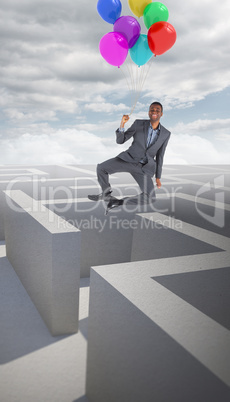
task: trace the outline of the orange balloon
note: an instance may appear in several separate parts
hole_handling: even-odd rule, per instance
[[[164,53],[171,48],[174,44],[176,40],[177,35],[176,34],[175,28],[169,23],[164,21],[154,23],[149,29],[148,32],[148,44],[151,51],[156,55],[160,55]]]
[[[131,10],[137,17],[141,17],[142,16],[147,5],[151,3],[153,1],[151,0],[128,0],[129,6]]]

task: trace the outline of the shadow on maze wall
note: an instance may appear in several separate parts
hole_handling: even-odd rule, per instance
[[[158,258],[173,257],[183,255],[205,253],[220,251],[218,248],[175,231],[173,227],[167,229],[160,225],[153,225],[150,228],[146,227],[142,220],[135,212],[125,210],[121,208],[117,211],[113,210],[106,216],[104,214],[105,206],[103,202],[98,203],[96,207],[91,212],[92,203],[79,203],[76,201],[64,212],[59,210],[66,205],[54,204],[45,205],[50,209],[63,218],[63,225],[70,223],[74,225],[81,230],[82,235],[81,276],[84,277],[89,276],[90,267],[93,266],[147,259]],[[184,221],[206,229],[207,227],[224,235],[228,230],[227,225],[223,228],[216,227],[201,217],[191,202],[186,200],[176,199],[174,208],[171,199],[163,199],[159,197],[152,207],[146,207],[137,211],[138,213],[164,211],[165,219],[170,216],[174,217],[179,221]],[[212,207],[208,208],[208,214],[212,214]],[[84,206],[86,210],[77,210]],[[135,238],[135,247],[133,247],[133,239]],[[168,192],[172,189],[168,185]],[[85,191],[81,196],[86,196]]]
[[[0,360],[0,364],[4,364],[33,352],[39,349],[43,348],[66,338],[66,336],[53,337],[50,333],[34,305],[5,256],[0,259],[0,300],[1,322],[5,324],[1,326],[1,339],[0,343],[1,347]]]
[[[229,330],[230,330],[230,300],[229,296],[230,282],[230,267],[225,268],[221,268],[214,270],[208,270],[201,272],[191,272],[159,277],[154,277],[153,279],[205,314]]]

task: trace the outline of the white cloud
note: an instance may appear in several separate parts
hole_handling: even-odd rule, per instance
[[[57,120],[56,113],[53,111],[35,111],[34,113],[20,112],[19,110],[15,109],[5,109],[4,111],[5,115],[11,119],[13,121],[27,122],[42,121],[55,121]]]
[[[121,103],[117,105],[112,104],[108,102],[100,102],[96,103],[85,104],[85,109],[90,110],[97,112],[112,113],[116,112],[114,111],[119,111],[124,112],[125,109],[126,111],[128,107],[125,105]]]
[[[173,127],[170,127],[170,131],[172,132],[168,147],[166,159],[167,163],[207,164],[229,164],[230,158],[230,140],[229,129],[230,119],[215,119],[211,120],[205,119],[203,120],[199,119],[187,124],[180,122]]]
[[[199,134],[207,132],[217,133],[218,134],[222,132],[220,131],[225,131],[229,132],[230,120],[230,119],[220,119],[216,118],[218,119],[199,119],[192,122],[186,124],[181,122],[180,122],[175,126],[172,129],[174,132],[179,133],[195,134],[199,133]]]
[[[44,164],[67,163],[71,164],[75,163],[82,164],[96,164],[104,160],[115,156],[124,149],[124,146],[117,145],[115,142],[115,133],[112,139],[103,139],[89,132],[80,130],[73,129],[57,130],[48,135],[47,128],[43,126],[43,131],[39,134],[39,125],[33,134],[29,133],[22,134],[21,136],[2,140],[1,153],[0,158],[2,164]]]
[[[181,134],[171,135],[170,141],[169,141],[165,156],[165,163],[172,164],[229,164],[230,156],[230,152],[222,151],[217,150],[214,146],[211,141],[208,140],[197,135]]]
[[[77,124],[76,125],[77,130],[82,130],[91,132],[96,133],[101,136],[103,135],[110,139],[111,135],[113,139],[114,135],[114,133],[117,128],[118,128],[120,124],[120,120],[116,120],[118,121],[100,121],[97,123],[90,123],[86,122]]]
[[[221,141],[223,141],[228,144],[230,144],[230,134],[225,133],[221,133],[217,135],[216,138]]]
[[[31,125],[31,131],[10,139],[6,139],[2,140],[0,159],[2,164],[55,164],[59,163],[68,164],[96,164],[108,159],[114,157],[122,151],[128,148],[131,142],[120,145],[116,144],[114,131],[110,138],[102,138],[90,132],[75,129],[53,130],[50,134],[50,128],[45,125]],[[217,151],[212,143],[206,139],[196,135],[180,134],[176,135],[172,135],[166,151],[165,160],[165,164],[218,164],[229,163],[230,154]]]

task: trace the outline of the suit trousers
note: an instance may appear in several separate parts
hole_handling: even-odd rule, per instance
[[[125,197],[125,203],[132,204],[147,204],[155,199],[155,193],[153,181],[151,177],[143,172],[141,163],[135,163],[127,162],[118,157],[116,157],[108,160],[97,165],[97,173],[98,181],[101,187],[103,192],[111,191],[111,186],[109,182],[109,175],[120,172],[127,172],[131,174],[138,184],[141,190],[141,194],[133,197]]]

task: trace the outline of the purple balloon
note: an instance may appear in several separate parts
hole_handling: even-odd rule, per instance
[[[140,35],[141,29],[141,27],[139,23],[134,17],[130,16],[122,16],[115,21],[113,30],[120,33],[121,34],[127,39],[129,48],[132,48],[137,41]]]
[[[128,52],[128,43],[126,39],[122,34],[115,32],[110,32],[103,36],[100,41],[99,48],[101,54],[104,59],[110,64],[114,66],[121,66],[124,62],[127,56]]]

